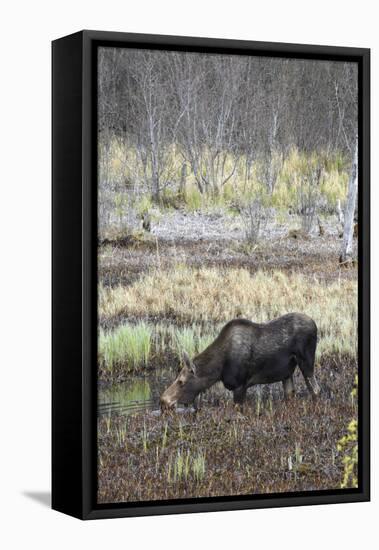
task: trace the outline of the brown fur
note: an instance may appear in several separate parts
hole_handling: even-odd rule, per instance
[[[222,381],[225,387],[233,392],[235,403],[243,403],[247,388],[256,384],[264,384],[282,381],[286,397],[290,396],[294,391],[292,376],[296,366],[299,366],[311,394],[315,396],[320,391],[313,375],[315,354],[317,342],[317,328],[313,320],[301,313],[291,313],[264,324],[254,323],[245,319],[234,319],[225,325],[215,340],[201,353],[192,360],[183,352],[183,356],[185,365],[174,382],[161,396],[162,407],[171,407],[178,403],[192,403],[198,395],[218,381]]]

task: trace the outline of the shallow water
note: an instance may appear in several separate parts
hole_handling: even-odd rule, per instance
[[[104,386],[98,389],[98,416],[115,413],[122,414],[129,414],[135,412],[146,410],[155,410],[159,409],[159,397],[175,378],[175,375],[167,371],[160,371],[148,376],[130,376],[127,382]]]
[[[142,411],[149,411],[154,415],[158,416],[160,413],[160,405],[159,400],[162,393],[174,380],[177,374],[174,370],[167,369],[165,370],[157,370],[145,376],[136,376],[130,375],[126,382],[118,383],[111,385],[100,386],[98,390],[98,416],[113,414],[129,414]],[[281,398],[282,392],[281,383],[268,385],[256,386],[248,391],[247,401],[252,400],[254,395],[261,400],[270,399],[277,399]],[[224,388],[221,382],[208,389],[205,395],[207,402],[217,403],[220,397],[226,397],[232,400],[232,394]],[[184,413],[193,411],[194,408],[178,406],[175,411]],[[298,394],[302,393],[298,389]]]

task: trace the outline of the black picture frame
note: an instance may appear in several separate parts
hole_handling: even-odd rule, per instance
[[[52,182],[53,186],[52,315],[52,508],[81,519],[90,519],[165,514],[368,501],[370,497],[370,49],[259,42],[233,40],[151,35],[95,31],[82,31],[54,41],[52,45]],[[358,266],[359,288],[359,391],[359,488],[350,489],[262,495],[101,505],[96,504],[96,411],[97,281],[96,277],[97,239],[97,198],[96,49],[100,45],[188,51],[352,61],[358,62],[359,94],[359,256]]]

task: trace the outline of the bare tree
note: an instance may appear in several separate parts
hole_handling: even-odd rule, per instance
[[[234,175],[239,159],[239,152],[235,138],[237,119],[237,110],[239,94],[241,66],[240,60],[229,57],[212,56],[196,58],[193,54],[184,59],[178,53],[173,59],[173,65],[171,73],[180,119],[179,133],[184,158],[190,164],[198,187],[201,193],[208,192],[218,194],[220,190]]]
[[[162,55],[157,56],[155,52],[146,51],[140,54],[133,68],[133,74],[136,84],[136,113],[138,117],[138,124],[139,128],[137,142],[137,150],[139,159],[142,165],[146,183],[150,184],[153,200],[160,202],[162,188],[166,187],[172,178],[174,169],[170,152],[170,145],[175,143],[175,113],[170,106],[170,97],[164,70],[167,57],[163,55],[163,60],[161,59]]]
[[[306,156],[312,151],[328,155],[334,152],[345,157],[352,155],[357,122],[357,67],[355,63],[243,56],[234,56],[118,48],[99,48],[99,189],[104,195],[117,192],[149,192],[154,200],[159,201],[168,187],[182,192],[185,181],[194,181],[201,193],[219,193],[227,183],[242,182],[246,190],[253,172],[271,195],[274,191],[283,161],[293,147]],[[186,174],[180,169],[185,163]]]
[[[346,263],[352,259],[353,247],[354,217],[358,185],[358,138],[356,135],[355,145],[350,178],[349,183],[347,200],[344,218],[344,227],[342,247],[340,258],[340,263]]]
[[[319,166],[312,166],[312,164],[308,162],[305,168],[298,174],[298,202],[299,200],[298,208],[301,216],[302,224],[302,231],[306,234],[310,233],[314,224],[317,219],[317,213],[319,198],[320,197],[319,188],[321,174],[321,170]]]

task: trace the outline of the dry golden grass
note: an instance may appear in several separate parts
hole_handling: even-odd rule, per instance
[[[314,319],[319,329],[319,353],[348,353],[355,356],[357,340],[357,282],[350,280],[338,280],[330,284],[308,279],[299,274],[287,274],[279,271],[250,273],[244,269],[234,269],[206,268],[196,269],[181,265],[171,270],[155,270],[145,275],[129,287],[99,288],[99,314],[101,323],[119,316],[136,317],[141,319],[150,317],[173,320],[177,323],[210,322],[215,323],[226,322],[238,316],[243,317],[259,322],[265,322],[286,313],[295,311],[305,313]]]
[[[287,208],[296,202],[297,184],[295,174],[304,174],[309,167],[323,167],[323,175],[319,189],[321,194],[330,206],[334,206],[337,199],[345,200],[350,165],[348,160],[340,153],[331,154],[324,151],[315,152],[311,154],[301,152],[293,147],[284,158],[276,154],[273,158],[274,165],[279,172],[273,195],[268,197],[262,175],[265,159],[256,159],[254,166],[247,169],[248,164],[244,155],[240,155],[237,160],[233,154],[219,151],[225,156],[224,172],[234,174],[218,194],[201,194],[196,183],[196,178],[189,165],[187,166],[186,191],[182,199],[189,210],[196,210],[202,207],[209,207],[213,205],[224,206],[238,197],[247,199],[253,197],[264,195],[270,204],[278,208]],[[106,150],[100,145],[100,171],[106,170],[108,178],[122,185],[125,181],[133,181],[142,187],[146,177],[151,176],[152,167],[141,162],[140,156],[131,144],[127,146],[114,138]],[[164,150],[165,161],[162,165],[166,168],[161,178],[180,182],[183,158],[179,144],[172,144]],[[213,153],[205,146],[200,157],[200,172],[206,171]],[[128,205],[130,199],[129,192],[114,195],[115,209],[121,209],[120,201]],[[173,190],[165,189],[162,194],[168,200]],[[140,204],[138,210],[144,206]]]

